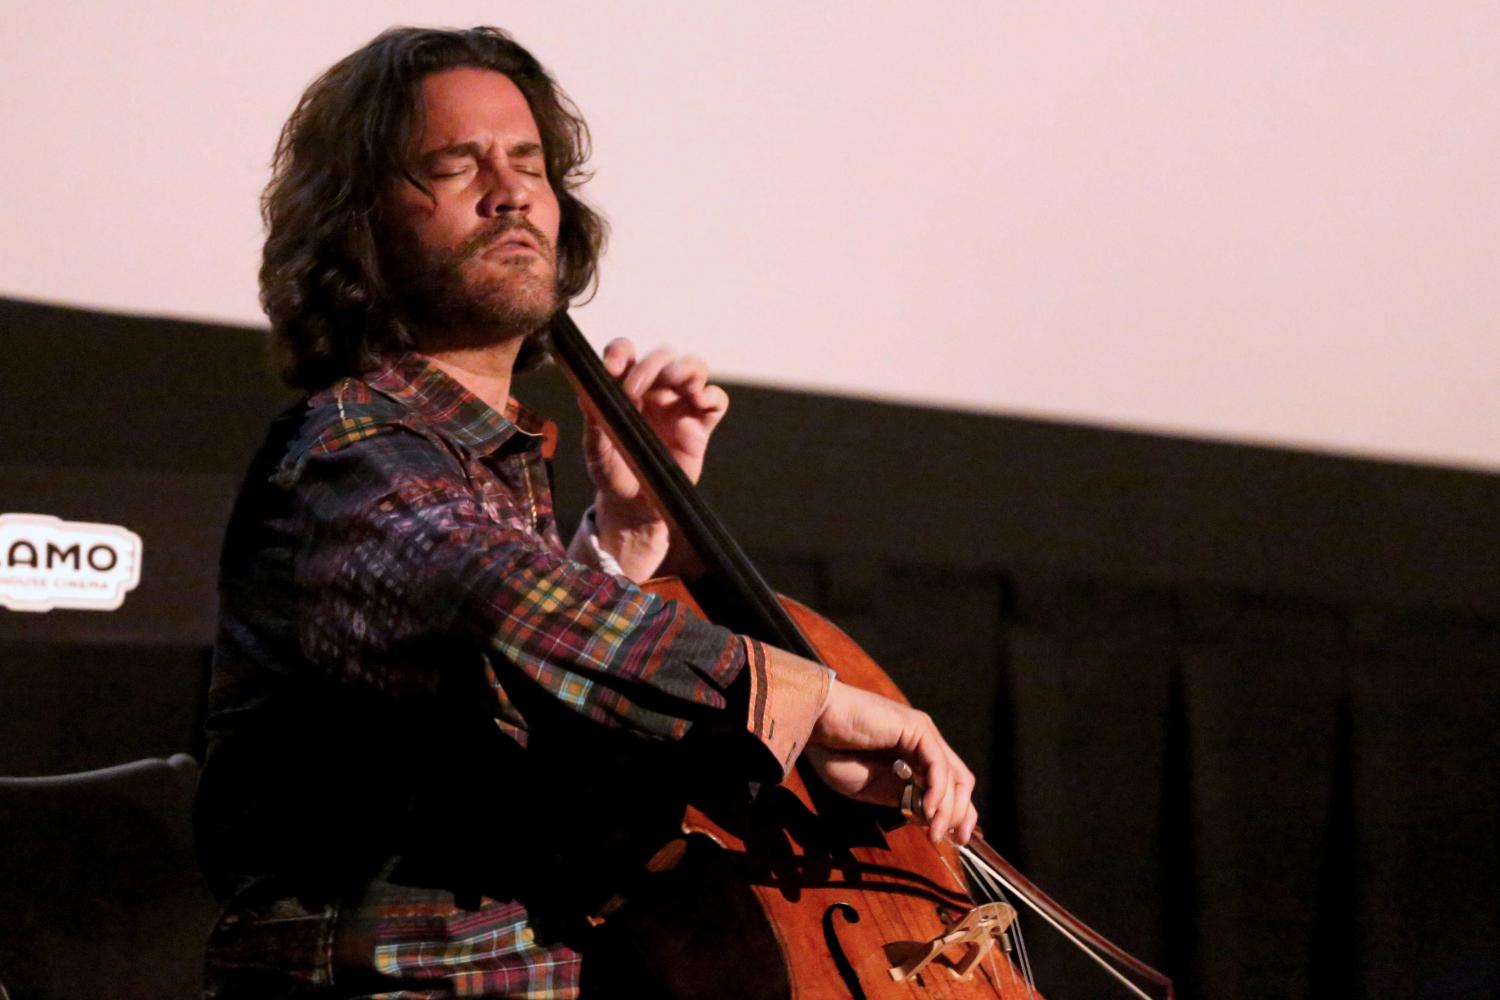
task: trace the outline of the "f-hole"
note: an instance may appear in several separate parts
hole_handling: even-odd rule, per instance
[[[853,924],[861,920],[859,913],[852,905],[841,902],[830,905],[824,914],[822,920],[826,943],[830,954],[845,984],[854,1000],[869,1000],[859,982],[857,973],[838,940],[836,914],[843,917],[846,922]]]

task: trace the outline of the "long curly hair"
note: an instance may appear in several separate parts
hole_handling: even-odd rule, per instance
[[[496,27],[450,30],[401,27],[389,29],[329,69],[308,88],[281,132],[261,209],[267,233],[260,272],[261,302],[273,326],[273,355],[286,383],[309,392],[377,366],[382,358],[414,347],[412,335],[399,318],[389,279],[381,270],[381,193],[399,177],[432,194],[416,171],[413,157],[423,126],[422,81],[433,73],[462,66],[494,70],[510,78],[526,98],[542,139],[547,177],[560,203],[560,227],[556,246],[558,301],[566,303],[593,287],[607,231],[604,220],[578,197],[575,190],[588,179],[589,131],[578,110],[529,52]],[[516,366],[522,369],[539,361],[545,350],[530,337]]]

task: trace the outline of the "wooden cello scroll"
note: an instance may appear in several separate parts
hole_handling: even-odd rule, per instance
[[[977,872],[976,886],[1002,885],[1115,975],[1136,995],[1149,998],[1120,969],[1172,997],[1171,981],[1125,953],[1051,901],[975,836],[970,847],[933,846],[920,826],[889,811],[844,800],[798,770],[746,802],[688,804],[680,827],[692,848],[665,853],[705,859],[708,875],[681,867],[651,877],[678,894],[624,902],[621,911],[641,910],[660,992],[673,997],[715,996],[717,1000],[844,1000],[848,998],[990,998],[1040,1000],[1008,900],[999,895],[976,901],[960,872]],[[551,324],[551,346],[586,408],[614,439],[680,539],[694,551],[704,568],[692,581],[658,580],[646,585],[661,596],[681,601],[725,627],[833,667],[842,681],[904,702],[894,683],[848,636],[813,611],[774,593],[694,488],[564,311]],[[721,894],[711,888],[718,879],[744,886],[747,895]],[[775,941],[769,952],[751,946],[757,940]]]

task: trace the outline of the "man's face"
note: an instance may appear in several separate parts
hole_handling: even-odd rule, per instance
[[[524,95],[509,78],[495,71],[458,67],[433,74],[423,82],[424,125],[414,171],[432,192],[432,198],[402,178],[385,195],[387,225],[385,258],[403,307],[414,319],[424,335],[478,345],[535,331],[550,317],[557,304],[555,251],[560,215],[557,199],[548,182],[539,132]]]

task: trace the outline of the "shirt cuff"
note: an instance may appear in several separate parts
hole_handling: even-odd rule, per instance
[[[742,636],[746,654],[746,670],[749,680],[749,705],[747,729],[774,757],[781,768],[783,778],[788,774],[806,744],[830,694],[834,672],[827,667]]]
[[[576,562],[618,577],[625,577],[625,573],[616,558],[599,544],[598,531],[594,509],[591,505],[585,512],[567,551],[568,558]]]

